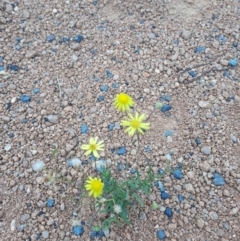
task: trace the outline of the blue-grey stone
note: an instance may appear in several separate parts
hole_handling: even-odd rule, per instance
[[[206,155],[210,155],[211,153],[211,147],[207,146],[205,146],[200,150]]]
[[[231,135],[231,141],[232,139],[233,143],[237,143],[238,141],[237,137],[233,135]]]
[[[68,35],[67,37],[63,37],[62,40],[62,42],[66,43],[70,41],[70,37]]]
[[[108,86],[106,85],[104,85],[100,87],[100,90],[104,92],[107,92],[108,90]]]
[[[20,51],[21,50],[21,46],[20,45],[16,45],[16,50]]]
[[[176,169],[173,171],[173,175],[177,180],[181,180],[183,178],[183,174],[181,169]]]
[[[183,195],[179,194],[178,197],[179,202],[183,202],[185,198]]]
[[[234,96],[230,96],[225,100],[228,102],[234,101],[235,99],[235,97]]]
[[[84,40],[84,37],[82,35],[78,35],[74,37],[73,40],[78,43],[79,43]]]
[[[96,54],[96,50],[95,49],[91,49],[90,53],[91,52],[94,56]]]
[[[29,119],[25,118],[21,121],[25,124],[29,121],[27,120]]]
[[[196,77],[197,75],[197,74],[194,70],[190,70],[192,71],[189,71],[189,75],[193,77]]]
[[[46,230],[42,232],[42,236],[44,239],[48,239],[49,235],[49,232]]]
[[[196,138],[195,141],[198,146],[199,144],[200,146],[201,142],[200,138]]]
[[[110,70],[106,70],[107,77],[109,78],[113,78],[113,75]]]
[[[4,69],[4,66],[0,66],[0,71],[4,71],[5,67]]]
[[[105,160],[103,159],[99,160],[98,159],[95,163],[95,165],[93,164],[96,168],[99,173],[100,171],[100,173],[104,171],[106,169],[107,165]]]
[[[145,148],[146,153],[147,152],[151,152],[151,148],[148,146],[146,147]]]
[[[18,71],[19,69],[20,68],[16,65],[9,65],[9,69],[13,71]]]
[[[26,224],[22,224],[18,226],[17,229],[18,232],[22,232],[26,226]]]
[[[221,35],[218,37],[218,39],[219,41],[224,44],[226,42],[227,38],[225,36]]]
[[[3,58],[1,56],[0,59],[0,63],[3,62]]]
[[[203,46],[199,46],[195,48],[194,53],[198,53],[205,52],[205,49],[207,49]]]
[[[36,94],[40,92],[40,89],[38,88],[34,88],[33,91],[34,94]]]
[[[158,230],[157,232],[157,236],[159,239],[160,240],[164,240],[166,237],[164,230]]]
[[[88,126],[86,124],[82,124],[81,127],[81,134],[86,134],[88,131]]]
[[[165,188],[162,182],[160,181],[156,181],[155,185],[160,191],[161,192],[165,192]]]
[[[42,235],[42,233],[38,233],[36,237],[36,240],[40,240]]]
[[[73,227],[73,231],[72,231],[74,235],[79,236],[81,236],[84,232],[84,227],[79,225]]]
[[[230,74],[231,73],[227,70],[225,70],[223,74],[224,77],[229,78]]]
[[[162,192],[161,193],[161,199],[164,200],[171,198],[170,197],[169,193],[168,193],[164,191]]]
[[[95,76],[93,78],[95,82],[98,82],[99,80],[99,78]]]
[[[228,65],[231,67],[236,67],[238,62],[237,63],[237,59],[231,59],[230,61],[229,59]]]
[[[123,155],[127,153],[127,151],[125,147],[123,146],[119,148],[118,148],[116,152],[118,155]]]
[[[161,96],[159,100],[161,101],[164,100],[168,102],[172,101],[171,100],[171,97],[168,95],[165,95]]]
[[[101,95],[99,97],[98,95],[97,101],[100,102],[104,101],[104,97],[105,96]]]
[[[46,37],[46,41],[51,42],[53,42],[55,40],[55,36],[51,34],[52,35],[49,35]]]
[[[172,106],[170,105],[166,105],[162,106],[161,110],[163,113],[168,111],[172,109]]]
[[[109,130],[113,130],[115,126],[114,122],[113,124],[112,122],[108,127]]]
[[[167,207],[164,212],[164,213],[168,218],[172,218],[173,213],[171,208]]]
[[[179,40],[177,39],[175,40],[174,40],[173,44],[178,45],[179,44]]]
[[[213,173],[213,181],[214,185],[219,186],[221,186],[225,184],[225,180],[224,179],[222,175],[221,177],[221,175],[217,173]]]
[[[118,83],[113,83],[112,86],[112,88],[117,88],[118,87]]]
[[[159,168],[158,171],[159,174],[162,175],[164,174],[164,170],[161,168]]]
[[[27,103],[31,101],[31,96],[26,95],[22,95],[21,97],[20,95],[20,99],[23,103]]]
[[[135,174],[136,172],[136,170],[135,169],[131,169],[130,172],[131,174]]]
[[[53,199],[48,199],[47,201],[47,205],[45,206],[49,207],[53,207],[55,203],[55,200]]]
[[[166,137],[171,136],[172,132],[171,130],[167,130],[165,133],[165,135]]]

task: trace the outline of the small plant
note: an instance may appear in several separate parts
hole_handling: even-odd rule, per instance
[[[171,154],[166,155],[167,166],[164,171],[160,170],[158,175],[154,175],[153,171],[149,163],[149,159],[144,152],[140,151],[140,134],[144,135],[146,131],[150,130],[150,124],[148,121],[154,109],[146,119],[146,114],[140,114],[136,111],[134,111],[134,115],[132,109],[135,103],[132,97],[125,93],[120,93],[115,96],[113,106],[120,112],[127,112],[125,118],[121,120],[120,124],[129,137],[137,136],[137,153],[141,152],[146,158],[149,169],[146,178],[142,179],[138,170],[128,179],[120,180],[113,177],[110,170],[103,168],[100,173],[100,177],[86,177],[87,173],[83,172],[81,183],[77,188],[81,190],[81,207],[85,206],[86,203],[82,202],[87,193],[95,199],[95,206],[96,212],[95,214],[89,223],[89,227],[92,229],[91,238],[92,239],[96,237],[100,239],[109,232],[109,229],[112,223],[123,224],[130,224],[130,211],[137,204],[143,207],[144,203],[141,196],[143,195],[147,195],[151,192],[151,188],[155,180],[164,176],[166,172],[172,172],[170,166]],[[66,185],[74,185],[75,181],[60,173],[58,173],[58,152],[57,148],[52,150],[52,155],[55,161],[55,164],[52,171],[45,168],[45,164],[41,161],[37,161],[33,166],[34,171],[38,172],[44,170],[45,173],[44,180],[46,184],[52,184],[56,182],[60,182]],[[93,157],[93,161],[94,161],[100,158],[99,152],[104,151],[104,141],[99,139],[98,137],[90,137],[89,143],[85,143],[80,146],[81,150],[84,151],[84,155]],[[82,165],[82,161],[76,157],[75,157],[67,162],[68,167],[74,168],[79,171],[83,171]],[[78,220],[73,220],[73,233],[80,236],[83,231]],[[93,227],[96,216],[99,223],[100,214],[103,214],[104,218],[101,225]],[[157,202],[152,202],[152,209],[155,210],[159,208]],[[155,106],[157,110],[162,108],[162,103],[157,102]],[[79,199],[76,200],[77,204],[79,206]],[[95,161],[95,168],[98,170]]]
[[[130,180],[123,181],[121,182],[112,177],[110,170],[104,170],[101,174],[101,179],[97,178],[93,179],[88,179],[86,187],[90,194],[94,196],[95,198],[101,196],[98,194],[102,191],[101,199],[96,199],[96,206],[98,212],[106,214],[109,217],[103,221],[102,226],[103,229],[108,229],[114,221],[115,222],[120,225],[122,220],[125,224],[130,224],[129,213],[129,209],[137,202],[141,207],[145,206],[140,196],[141,193],[148,194],[150,193],[151,188],[154,178],[153,170],[151,168],[148,172],[148,177],[142,180],[138,171],[136,171],[136,175],[132,176]]]

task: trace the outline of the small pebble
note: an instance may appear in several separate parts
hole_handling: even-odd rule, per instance
[[[197,76],[197,73],[193,70],[192,69],[189,73],[190,76],[195,77]]]
[[[7,144],[4,149],[6,150],[4,151],[10,151],[12,147],[11,146],[10,144]]]
[[[172,106],[170,105],[166,105],[162,106],[161,110],[163,113],[168,111],[172,109]]]
[[[100,90],[104,92],[107,92],[108,90],[108,86],[106,85],[104,85],[100,87]]]
[[[201,140],[198,138],[196,138],[195,141],[197,145],[200,145],[201,144]]]
[[[171,130],[167,130],[165,133],[165,135],[166,137],[171,136],[172,132]]]
[[[9,69],[13,71],[16,71],[16,73],[19,69],[20,68],[16,65],[9,65]]]
[[[100,102],[104,101],[104,97],[105,96],[101,95],[99,97],[98,95],[97,101]]]
[[[230,61],[229,59],[228,65],[231,67],[236,67],[237,65],[237,59],[231,59]]]
[[[110,70],[106,70],[107,77],[109,78],[113,78],[113,75]]]
[[[183,178],[183,174],[181,169],[176,169],[173,171],[173,175],[177,180],[181,180]]]
[[[116,152],[118,155],[123,155],[127,153],[127,152],[126,148],[122,146],[123,147],[118,148]]]
[[[86,124],[82,124],[81,127],[81,134],[86,134],[88,131],[88,126]]]
[[[84,40],[84,37],[82,35],[78,35],[74,37],[73,40],[75,42],[79,43]]]
[[[47,119],[50,123],[57,124],[59,122],[59,118],[58,115],[49,115],[48,114]]]
[[[48,239],[49,235],[49,232],[45,230],[45,231],[42,232],[42,236],[44,239]]]
[[[213,181],[214,185],[219,186],[221,186],[225,184],[225,180],[224,179],[221,175],[217,173],[213,173]]]
[[[114,129],[115,125],[116,124],[112,123],[108,126],[108,128],[110,131]]]
[[[22,95],[21,97],[20,95],[20,99],[23,103],[27,103],[31,101],[31,96],[26,95]]]
[[[207,146],[205,146],[201,149],[202,153],[204,153],[206,155],[210,155],[211,153],[211,147]]]
[[[107,165],[105,160],[97,160],[99,161],[94,161],[96,162],[91,165],[93,166],[91,167],[96,168],[97,171],[101,173],[102,172],[106,169]]]
[[[49,207],[53,207],[55,203],[55,200],[53,199],[48,199],[47,201],[47,205],[45,206]]]
[[[168,95],[165,95],[161,96],[159,100],[161,101],[164,100],[168,102],[172,101],[171,100],[171,97]]]
[[[145,152],[149,152],[147,153],[151,152],[151,148],[148,146],[146,147],[145,148]]]
[[[73,234],[77,236],[81,236],[84,232],[84,230],[83,226],[77,225],[78,226],[74,226],[73,229]]]
[[[225,36],[221,35],[218,37],[218,40],[223,44],[226,42],[227,38]]]
[[[199,47],[195,48],[194,53],[200,53],[205,52],[205,47],[201,46],[197,46]]]
[[[172,218],[173,213],[171,208],[167,207],[166,208],[164,212],[164,213],[168,218]]]
[[[34,88],[33,91],[34,94],[36,94],[40,92],[40,89],[38,88]]]
[[[161,192],[165,192],[165,188],[162,182],[161,181],[157,181],[155,184],[155,185]]]
[[[185,198],[183,195],[179,194],[178,197],[179,202],[183,202]]]
[[[51,42],[53,42],[55,40],[55,36],[53,35],[49,35],[46,37],[46,41]]]
[[[170,197],[169,193],[168,193],[164,191],[162,192],[161,193],[161,199],[164,200],[171,198]]]
[[[164,230],[158,230],[157,232],[157,236],[159,239],[160,240],[164,240],[166,237]]]

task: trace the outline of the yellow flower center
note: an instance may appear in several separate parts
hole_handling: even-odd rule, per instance
[[[97,180],[94,180],[92,183],[92,188],[93,192],[99,192],[101,190],[102,186],[102,185],[101,181]]]
[[[131,126],[136,129],[138,129],[140,125],[140,122],[138,120],[134,120],[131,122]]]
[[[96,144],[90,144],[89,148],[91,151],[95,151],[97,147]]]
[[[120,94],[118,98],[118,101],[122,103],[123,104],[125,104],[129,102],[129,96],[125,94]]]

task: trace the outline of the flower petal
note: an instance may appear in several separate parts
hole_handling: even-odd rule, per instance
[[[89,150],[90,146],[91,145],[85,144],[84,143],[81,147],[82,150]]]

